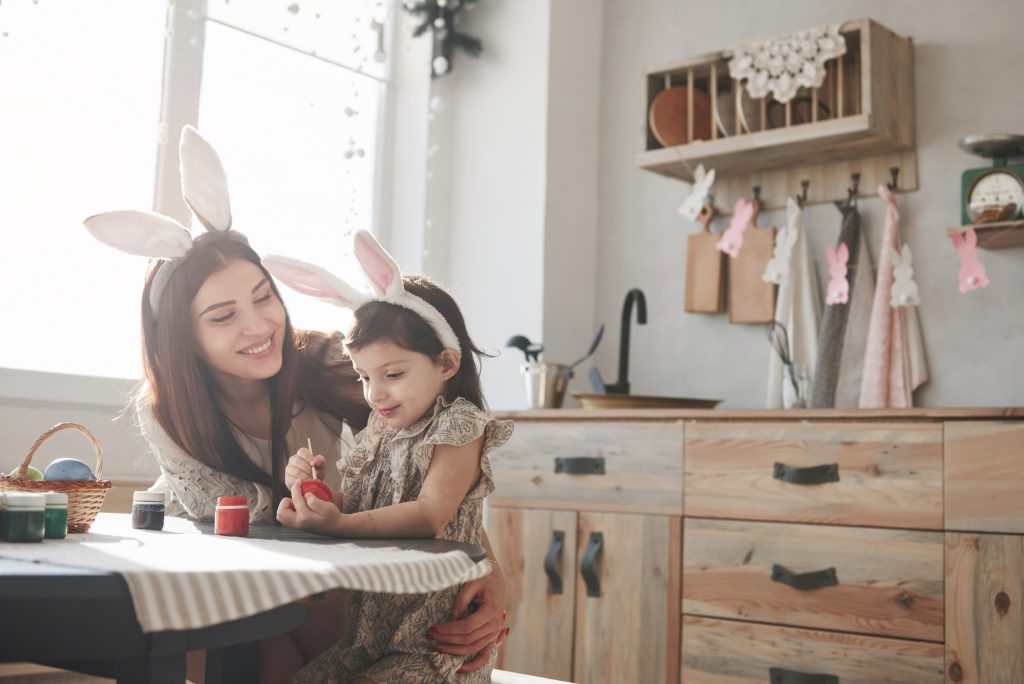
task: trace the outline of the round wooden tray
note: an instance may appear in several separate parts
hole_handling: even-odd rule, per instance
[[[687,126],[687,116],[688,104],[687,89],[684,85],[665,89],[655,97],[649,109],[649,126],[653,135],[662,145],[669,147],[688,143]],[[710,98],[704,92],[694,89],[693,124],[694,139],[711,139],[711,109]]]
[[[574,391],[573,396],[584,409],[614,409],[637,408],[675,408],[710,409],[720,404],[721,400],[634,395],[625,394],[581,393]]]

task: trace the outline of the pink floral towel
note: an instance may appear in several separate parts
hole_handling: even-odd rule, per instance
[[[894,194],[884,183],[877,190],[887,204],[886,219],[880,252],[877,278],[865,352],[859,404],[861,408],[907,408],[913,405],[912,393],[928,379],[922,339],[916,307],[890,307],[890,294],[894,279],[893,266],[886,247],[891,247],[899,253],[899,215]]]

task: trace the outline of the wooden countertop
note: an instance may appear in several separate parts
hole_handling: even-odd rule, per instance
[[[536,420],[551,421],[602,420],[611,421],[668,420],[739,421],[809,420],[849,421],[880,421],[903,420],[929,421],[964,420],[1013,420],[1024,419],[1024,407],[975,407],[945,408],[888,409],[639,409],[547,409],[516,411],[497,411],[493,413],[497,418],[521,421]]]

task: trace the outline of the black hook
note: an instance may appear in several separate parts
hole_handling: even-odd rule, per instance
[[[897,187],[897,182],[900,169],[896,166],[890,167],[891,181],[888,185],[888,187],[891,191],[895,191]]]
[[[756,185],[751,187],[754,201],[758,203],[760,202],[761,186]]]
[[[798,202],[801,206],[806,203],[807,197],[808,189],[810,181],[805,179],[800,181],[801,187],[801,194],[797,198]]]
[[[848,189],[848,204],[852,203],[852,202],[858,193],[858,188],[861,174],[858,172],[852,172],[851,175],[851,179],[853,183],[852,187]]]

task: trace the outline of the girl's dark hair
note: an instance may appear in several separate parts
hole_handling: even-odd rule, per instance
[[[142,297],[142,333],[145,375],[148,383],[147,401],[161,427],[183,450],[207,466],[245,480],[270,486],[276,500],[287,495],[283,482],[283,470],[290,455],[285,441],[293,416],[307,406],[347,421],[355,430],[365,426],[369,411],[362,397],[351,365],[341,353],[332,362],[327,354],[340,343],[340,336],[330,337],[322,333],[294,331],[287,316],[282,343],[283,362],[280,371],[267,381],[270,392],[272,473],[268,476],[252,462],[236,439],[228,419],[218,402],[221,391],[198,347],[191,308],[192,301],[209,276],[223,269],[230,260],[239,259],[253,263],[266,275],[275,296],[281,299],[276,285],[255,253],[244,240],[208,232],[197,238],[187,255],[178,263],[159,302],[159,316],[150,308],[150,292],[155,276],[168,262],[157,261],[150,267]]]
[[[408,308],[381,301],[374,301],[363,305],[356,310],[353,323],[344,339],[346,348],[356,350],[376,341],[385,340],[407,350],[423,354],[436,361],[444,348],[436,332],[425,319]],[[462,314],[453,298],[442,288],[425,276],[409,275],[403,277],[404,288],[409,293],[421,298],[439,311],[453,329],[461,348],[461,360],[459,370],[446,383],[444,397],[450,402],[461,396],[483,410],[487,409],[480,383],[480,362],[485,355],[475,344],[470,337]]]

